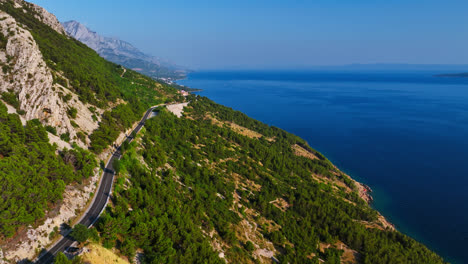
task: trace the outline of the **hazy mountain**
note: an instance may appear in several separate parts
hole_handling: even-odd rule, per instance
[[[468,69],[468,65],[464,64],[409,64],[387,63],[377,63],[375,64],[354,64],[340,65],[318,66],[309,67],[306,69],[313,70],[322,70],[345,71],[390,71],[394,72],[403,71],[424,71],[436,73],[447,72],[464,72]]]
[[[106,59],[123,66],[140,72],[154,78],[161,78],[180,79],[185,77],[186,69],[168,61],[142,52],[131,44],[125,41],[110,37],[104,37],[93,31],[77,21],[70,21],[62,23],[62,24],[68,34],[93,49]]]

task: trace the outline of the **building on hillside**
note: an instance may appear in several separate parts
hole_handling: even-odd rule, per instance
[[[189,94],[190,93],[184,90],[180,90],[177,92],[183,96],[188,96]]]

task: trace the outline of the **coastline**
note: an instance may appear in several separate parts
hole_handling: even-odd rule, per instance
[[[358,81],[367,76],[365,72],[343,76],[339,71],[336,75],[329,73],[315,80],[319,73],[313,72],[310,76],[305,73],[291,74],[287,71],[283,77],[277,72],[267,74],[239,71],[229,72],[203,72],[191,75],[179,82],[187,86],[201,87],[205,90],[198,94],[207,97],[216,102],[242,112],[267,124],[282,128],[303,138],[338,166],[351,175],[353,180],[360,189],[364,190],[366,184],[373,191],[366,196],[369,206],[379,213],[380,222],[393,228],[423,244],[452,263],[463,263],[465,253],[458,253],[453,248],[440,243],[441,239],[450,239],[458,250],[463,233],[455,233],[442,224],[444,220],[434,209],[456,218],[453,208],[461,202],[441,207],[441,201],[431,201],[419,207],[419,199],[432,198],[428,194],[439,192],[445,200],[465,194],[460,193],[460,187],[455,187],[454,192],[443,192],[450,189],[447,182],[439,186],[426,183],[424,188],[418,188],[423,173],[434,175],[431,181],[437,182],[438,170],[428,172],[425,168],[425,161],[420,159],[418,155],[428,144],[420,145],[427,140],[433,141],[435,134],[424,132],[428,129],[442,133],[444,126],[433,126],[428,122],[420,124],[412,129],[413,134],[402,137],[402,133],[407,131],[409,118],[426,118],[429,110],[423,102],[428,98],[440,98],[441,93],[446,94],[446,86],[450,85],[450,93],[444,98],[443,103],[450,103],[451,96],[464,97],[466,89],[464,78],[436,78],[432,75],[411,72],[402,77],[398,74],[382,73],[374,83]],[[463,155],[466,151],[450,144],[429,144],[434,148],[442,152],[453,151]],[[439,115],[448,114],[463,107],[457,98],[456,104],[459,108],[440,111]],[[400,112],[389,113],[386,109],[402,109],[410,115],[400,116]],[[378,116],[389,118],[389,122],[375,121]],[[455,166],[450,159],[443,159],[442,164]],[[399,158],[402,149],[406,149],[405,159]],[[296,118],[293,111],[300,111],[304,115]],[[420,96],[421,87],[425,88],[427,95]],[[249,89],[242,90],[249,78]],[[462,224],[463,219],[459,217],[454,223]],[[424,214],[431,215],[430,219],[421,219]],[[375,99],[379,104],[373,104],[369,99]],[[408,168],[408,162],[417,166]],[[378,151],[381,155],[369,156]],[[454,171],[463,172],[467,169],[457,169]],[[432,115],[430,121],[438,121]],[[459,138],[461,133],[456,133],[454,137]],[[379,167],[388,168],[379,172]],[[344,111],[344,107],[355,111]],[[359,137],[363,132],[367,137]],[[371,126],[367,123],[372,120]]]
[[[371,194],[373,192],[371,188],[367,185],[357,181],[348,175],[346,174],[355,184],[357,187],[359,196],[365,201],[366,201],[369,206],[378,213],[378,220],[384,229],[385,229],[389,228],[390,230],[395,231],[397,230],[394,224],[392,223],[383,216],[381,212],[371,206],[374,199]]]
[[[175,81],[171,83],[168,83],[173,86],[177,89],[180,90],[184,90],[188,92],[197,92],[204,91],[201,89],[188,87],[188,86],[178,84],[176,81],[180,81],[178,80]],[[180,80],[184,80],[188,78],[186,77],[187,78],[181,79]]]
[[[333,166],[338,170],[342,172],[347,177],[356,185],[357,190],[355,190],[361,199],[363,199],[367,204],[370,207],[377,212],[378,216],[377,220],[380,224],[380,226],[374,226],[370,224],[366,226],[373,228],[379,228],[383,230],[388,229],[393,231],[397,231],[395,225],[388,220],[385,216],[383,216],[381,212],[372,206],[374,199],[371,194],[373,191],[371,187],[365,184],[358,181],[342,171],[332,162]],[[192,92],[199,92],[204,90],[200,89],[191,88],[187,86],[178,84],[175,82],[172,84],[182,87],[187,91],[191,93]],[[185,76],[185,78],[179,80],[184,80],[188,79],[188,76]],[[324,157],[329,159],[326,156]]]

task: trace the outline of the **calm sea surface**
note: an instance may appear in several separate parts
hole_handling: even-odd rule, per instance
[[[200,94],[222,104],[243,112],[254,118],[296,134],[307,140],[311,146],[324,154],[341,169],[356,179],[372,187],[375,200],[373,206],[397,226],[399,230],[422,242],[449,261],[455,263],[468,263],[468,78],[450,78],[434,77],[435,72],[277,72],[201,72],[190,74],[188,78],[178,83],[203,90]]]

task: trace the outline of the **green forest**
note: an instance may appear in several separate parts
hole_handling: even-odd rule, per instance
[[[88,102],[99,107],[105,107],[108,102],[113,102],[119,98],[125,99],[129,99],[131,94],[136,100],[149,101],[155,98],[141,96],[141,84],[156,83],[150,78],[134,72],[126,75],[127,78],[120,78],[123,72],[122,67],[106,60],[101,57],[93,50],[82,43],[72,38],[57,32],[40,21],[34,16],[35,12],[33,8],[30,4],[25,3],[22,8],[14,8],[14,1],[2,1],[0,4],[0,9],[13,17],[31,32],[48,66],[56,72],[63,74],[71,83],[67,83],[63,78],[54,73],[54,81],[59,83],[66,87],[71,89],[78,94],[81,101],[85,103]],[[170,86],[159,83],[159,85],[164,86],[162,90],[172,90]]]
[[[8,13],[31,32],[49,68],[53,70],[54,81],[75,92],[83,103],[89,103],[98,107],[106,109],[110,103],[114,103],[119,99],[123,100],[125,104],[120,104],[112,109],[105,112],[99,127],[90,137],[93,152],[99,153],[113,142],[121,131],[130,127],[131,124],[139,120],[148,107],[181,98],[177,96],[177,89],[165,83],[156,81],[148,77],[131,70],[124,70],[121,66],[108,61],[101,57],[93,50],[77,40],[59,33],[38,20],[34,15],[36,11],[28,4],[24,4],[23,8],[15,8],[13,1],[0,2],[0,9]],[[10,98],[9,94],[4,94],[3,98]],[[69,82],[60,76],[64,75]],[[0,38],[0,46],[4,41]]]
[[[61,200],[66,185],[75,182],[80,182],[90,176],[97,164],[93,154],[76,146],[74,149],[61,151],[57,156],[57,147],[50,144],[46,130],[37,119],[28,121],[24,127],[21,122],[19,116],[15,114],[8,114],[6,106],[0,102],[0,180],[1,184],[0,215],[0,238],[7,238],[13,236],[19,227],[34,223],[45,216],[45,211]]]
[[[356,183],[310,146],[304,140],[281,129],[264,124],[241,113],[215,103],[207,98],[192,95],[186,100],[190,102],[181,119],[161,107],[157,116],[147,120],[140,134],[131,144],[122,148],[124,152],[122,159],[114,164],[117,172],[111,202],[92,230],[87,230],[85,226],[76,225],[70,236],[83,244],[90,238],[108,248],[116,248],[120,254],[131,260],[141,251],[143,263],[226,263],[253,263],[277,261],[281,263],[341,263],[346,257],[357,263],[445,263],[442,259],[423,245],[400,232],[382,226],[377,213],[358,195]],[[184,101],[175,88],[105,60],[87,46],[54,30],[37,19],[33,7],[26,3],[23,8],[15,8],[13,0],[0,1],[0,9],[11,15],[25,28],[31,32],[49,68],[53,70],[54,82],[75,92],[81,101],[92,105],[93,119],[98,120],[96,107],[107,110],[100,116],[99,126],[90,136],[90,150],[84,150],[74,144],[72,149],[59,151],[56,146],[49,143],[47,131],[56,134],[58,129],[50,126],[44,127],[39,120],[28,120],[24,126],[17,114],[8,114],[6,106],[0,102],[0,241],[10,238],[24,226],[40,224],[48,210],[60,204],[66,185],[80,183],[92,175],[97,165],[96,156],[112,143],[120,133],[137,121],[150,106],[167,103]],[[19,110],[18,95],[10,91],[1,93],[1,99]],[[5,48],[7,37],[0,34],[0,50]],[[70,263],[63,254],[58,254],[57,263]],[[68,114],[72,117],[77,115],[77,108],[70,108]],[[2,65],[2,71],[8,73],[10,66]],[[298,150],[307,153],[308,157],[296,154]]]
[[[107,109],[101,117],[98,129],[89,135],[92,152],[99,153],[113,142],[121,132],[139,120],[149,106],[181,99],[177,94],[175,88],[130,70],[125,70],[120,66],[107,61],[87,46],[74,39],[59,33],[37,19],[33,5],[25,2],[22,8],[16,8],[13,1],[0,1],[0,9],[13,17],[24,28],[30,31],[52,73],[55,82],[75,92],[81,101],[95,106],[90,108],[94,120],[98,120],[96,107]],[[78,183],[89,177],[97,166],[95,155],[74,145],[72,150],[57,151],[56,146],[50,145],[46,130],[57,136],[57,129],[51,126],[43,127],[38,120],[29,120],[24,128],[18,115],[8,114],[5,107],[2,103],[1,108],[0,155],[0,178],[2,185],[0,204],[0,240],[13,236],[19,228],[31,224],[37,224],[43,219],[47,210],[52,208],[60,202],[66,185]],[[20,108],[17,94],[11,90],[0,94],[1,99],[15,108],[20,115],[25,114]],[[8,37],[0,34],[0,49],[5,49]],[[72,107],[67,112],[72,118],[76,117],[77,109]],[[69,133],[59,135],[65,142],[70,140]],[[11,67],[5,64],[2,70],[7,74]],[[70,100],[70,96],[62,98],[66,101]],[[80,131],[77,136],[86,137]]]
[[[96,225],[104,246],[118,248],[123,255],[133,258],[137,249],[143,249],[146,263],[224,263],[210,244],[214,241],[206,234],[213,234],[223,246],[225,258],[234,263],[257,263],[252,253],[255,248],[252,242],[239,235],[238,226],[243,219],[256,220],[262,236],[273,244],[276,251],[275,256],[281,263],[319,263],[319,259],[329,263],[339,263],[343,251],[332,247],[319,251],[319,243],[331,244],[341,241],[358,253],[358,261],[364,263],[443,263],[442,259],[423,245],[397,231],[367,228],[362,222],[375,222],[378,214],[353,192],[331,191],[331,186],[317,182],[311,175],[316,174],[340,180],[355,188],[329,161],[312,149],[301,139],[280,129],[268,126],[252,119],[243,114],[201,97],[191,97],[192,102],[186,110],[186,118],[178,118],[165,110],[146,122],[144,134],[130,145],[119,165],[120,171],[116,184],[112,203]],[[207,115],[215,116],[218,120],[232,122],[262,134],[261,138],[250,138],[235,132],[227,126],[214,125]],[[300,144],[319,157],[313,160],[296,156],[290,148],[295,144]],[[242,180],[262,187],[258,189],[241,189],[232,175],[240,175]],[[290,205],[285,211],[270,202],[280,197]],[[249,209],[259,213],[254,218],[248,218]],[[265,225],[267,221],[280,228],[272,230]],[[234,202],[240,204],[242,209],[233,209]]]

